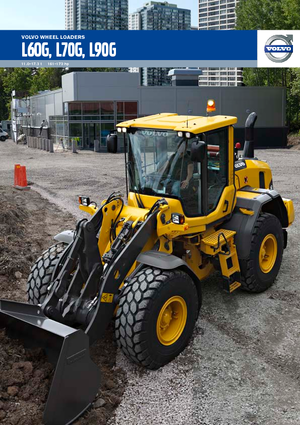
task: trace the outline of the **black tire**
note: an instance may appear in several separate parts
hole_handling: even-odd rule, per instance
[[[2,142],[6,141],[6,137],[3,137],[3,135],[0,139]]]
[[[27,290],[28,302],[31,304],[41,304],[44,300],[48,292],[48,289],[54,269],[67,245],[63,242],[59,242],[47,249],[38,259],[32,267],[30,274],[27,281]]]
[[[179,270],[169,271],[151,268],[144,269],[131,279],[124,288],[120,299],[115,324],[115,331],[117,343],[125,355],[134,362],[143,366],[149,369],[157,369],[174,359],[183,350],[190,340],[198,314],[198,297],[197,290],[193,281],[187,274]],[[181,331],[177,340],[169,345],[163,345],[160,341],[157,332],[157,326],[158,318],[163,307],[173,296],[184,300],[186,306],[187,314],[186,321]]]
[[[262,292],[269,288],[274,282],[278,274],[281,264],[284,245],[284,240],[282,227],[280,222],[276,216],[268,213],[262,213],[256,221],[251,241],[251,249],[249,257],[247,260],[240,260],[240,264],[242,277],[242,289],[251,292],[257,293]],[[260,249],[264,240],[269,235],[273,235],[277,242],[277,248],[276,259],[271,269],[267,272],[263,272],[261,268],[259,259]]]

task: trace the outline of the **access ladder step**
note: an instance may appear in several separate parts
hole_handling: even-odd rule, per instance
[[[220,229],[215,232],[208,236],[207,236],[201,240],[201,250],[207,254],[211,255],[215,255],[221,251],[228,248],[228,245],[232,239],[233,242],[234,235],[237,233],[233,231],[225,229]]]

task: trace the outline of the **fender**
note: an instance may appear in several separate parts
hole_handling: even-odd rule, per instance
[[[287,239],[287,233],[285,229],[289,224],[288,215],[283,201],[279,193],[274,190],[262,189],[253,190],[250,186],[238,191],[236,207],[230,220],[222,224],[222,228],[236,231],[235,240],[239,259],[248,259],[250,254],[253,230],[255,223],[261,212],[265,212],[275,215],[279,220],[282,226],[284,235],[285,245],[286,247]],[[243,196],[242,192],[254,193],[258,195],[252,199]],[[252,215],[243,213],[240,209],[249,210]]]
[[[69,244],[73,241],[75,232],[71,230],[67,230],[58,234],[54,237],[54,241],[55,240],[59,242],[63,242],[67,244]]]
[[[199,306],[201,306],[202,301],[201,282],[197,276],[184,260],[174,255],[152,250],[143,252],[137,257],[137,262],[141,264],[146,265],[164,270],[173,270],[178,269],[182,270],[188,274],[194,282],[197,289],[199,302]]]

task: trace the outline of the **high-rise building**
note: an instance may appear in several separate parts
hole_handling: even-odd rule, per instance
[[[141,17],[139,12],[136,12],[129,14],[128,29],[131,30],[140,30],[141,28]]]
[[[128,0],[65,0],[65,21],[66,29],[73,30],[128,30]]]
[[[166,1],[162,2],[150,1],[143,5],[143,7],[139,8],[136,13],[139,13],[141,18],[141,30],[191,30],[191,11],[187,9],[178,8],[176,4],[171,4]]]
[[[171,4],[165,1],[166,2],[149,1],[135,12],[129,15],[129,30],[191,30],[191,11],[187,9],[178,8],[176,4]],[[168,77],[169,68],[141,68],[141,84],[147,86],[170,85],[170,77]],[[129,71],[133,72],[138,69],[132,67]]]
[[[70,30],[75,29],[76,21],[76,12],[75,14],[76,6],[76,0],[65,0],[65,28],[66,30]]]
[[[231,30],[235,28],[236,20],[236,14],[235,10],[239,0],[199,0],[199,30]],[[242,84],[242,68],[203,68],[203,73],[199,78],[199,86],[237,86]]]

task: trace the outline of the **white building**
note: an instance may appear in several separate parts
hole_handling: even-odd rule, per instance
[[[76,25],[75,18],[76,17],[75,12],[76,6],[75,4],[76,0],[65,0],[65,29],[68,30],[72,30],[74,29]]]
[[[141,30],[141,19],[140,14],[139,12],[129,13],[128,29],[131,30]]]
[[[199,30],[232,30],[235,28],[236,20],[236,15],[235,10],[239,0],[199,0]],[[237,86],[242,84],[242,68],[204,68],[203,73],[199,78],[199,86]]]

